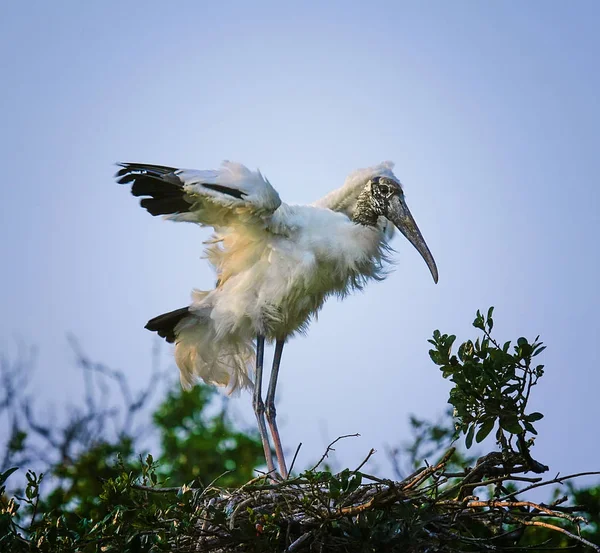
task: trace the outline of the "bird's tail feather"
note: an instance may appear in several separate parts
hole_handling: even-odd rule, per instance
[[[181,384],[184,389],[191,389],[200,379],[209,384],[226,387],[226,394],[232,394],[253,385],[249,375],[255,359],[255,352],[253,343],[234,335],[228,335],[222,338],[217,337],[212,319],[210,317],[210,308],[205,312],[183,308],[156,317],[147,323],[146,328],[156,332],[170,341],[176,343],[175,358],[180,371]]]
[[[190,312],[188,307],[184,307],[158,316],[150,320],[145,326],[146,329],[156,332],[168,342],[171,343],[175,342],[176,337],[175,328]]]

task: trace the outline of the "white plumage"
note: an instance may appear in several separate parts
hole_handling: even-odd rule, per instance
[[[405,204],[402,188],[389,162],[353,172],[341,187],[311,205],[289,205],[282,202],[277,192],[261,174],[237,163],[224,162],[218,171],[179,170],[155,165],[123,164],[118,174],[119,182],[132,183],[132,194],[147,197],[140,203],[154,215],[163,214],[170,220],[192,222],[214,228],[214,235],[206,244],[206,257],[216,270],[218,280],[215,288],[207,291],[193,290],[191,306],[152,319],[146,327],[176,343],[175,355],[183,386],[189,388],[198,380],[226,387],[229,393],[252,386],[252,372],[256,362],[254,339],[280,343],[279,358],[285,340],[297,332],[305,330],[328,296],[345,294],[385,275],[383,264],[388,251],[387,242],[392,232],[391,220],[421,252],[437,282],[435,264]],[[255,408],[260,409],[262,401],[259,388],[255,393]],[[286,474],[283,458],[279,459],[281,473]],[[257,367],[262,373],[262,348]],[[272,430],[276,431],[273,404]],[[260,428],[262,414],[257,412]]]

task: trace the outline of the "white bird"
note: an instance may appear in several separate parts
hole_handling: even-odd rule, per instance
[[[219,170],[191,170],[136,163],[122,163],[116,176],[119,183],[132,184],[131,191],[134,196],[142,196],[141,205],[153,215],[166,215],[167,219],[213,227],[214,233],[205,250],[206,257],[217,271],[216,288],[207,291],[193,290],[191,305],[151,319],[145,327],[176,344],[175,355],[183,387],[189,389],[200,379],[207,383],[227,387],[228,393],[253,386],[253,403],[269,472],[276,474],[265,421],[269,424],[281,476],[287,478],[287,470],[276,422],[275,391],[284,343],[291,336],[306,329],[311,319],[330,295],[344,296],[372,279],[381,280],[386,276],[384,270],[393,223],[423,257],[436,283],[439,275],[434,260],[405,202],[402,185],[393,172],[393,163],[387,162],[350,173],[343,186],[311,205],[289,205],[282,202],[277,192],[259,171],[251,171],[241,164],[225,161]],[[275,342],[274,360],[265,405],[261,393],[265,342]],[[250,376],[254,367],[254,383]]]

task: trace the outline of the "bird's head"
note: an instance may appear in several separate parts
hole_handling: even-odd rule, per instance
[[[417,250],[425,261],[432,275],[434,282],[438,283],[438,271],[433,257],[406,203],[403,190],[400,182],[390,176],[374,176],[369,179],[359,195],[353,212],[353,222],[367,226],[377,226],[379,217],[383,217],[392,222]]]

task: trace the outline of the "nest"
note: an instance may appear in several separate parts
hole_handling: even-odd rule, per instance
[[[587,521],[577,514],[578,506],[563,506],[568,498],[561,498],[548,505],[525,500],[518,497],[532,489],[564,481],[581,475],[571,475],[544,481],[539,477],[525,477],[523,473],[532,471],[531,464],[515,455],[511,460],[497,452],[481,457],[475,467],[452,473],[446,470],[454,450],[450,448],[436,464],[422,467],[401,481],[384,480],[360,471],[371,453],[359,468],[334,474],[314,468],[288,480],[275,482],[264,476],[253,480],[236,490],[227,490],[212,485],[200,491],[190,488],[161,489],[137,486],[147,491],[164,492],[177,490],[181,501],[189,505],[193,514],[186,524],[181,518],[172,526],[169,539],[173,551],[223,553],[253,551],[293,553],[303,551],[336,552],[364,552],[369,551],[410,552],[500,551],[518,548],[528,527],[544,528],[544,541],[535,546],[547,546],[552,540],[547,534],[569,539],[600,552],[600,547],[579,536],[579,526]],[[525,488],[510,492],[506,487],[515,482],[526,482]],[[547,468],[538,464],[533,468],[538,472]]]

